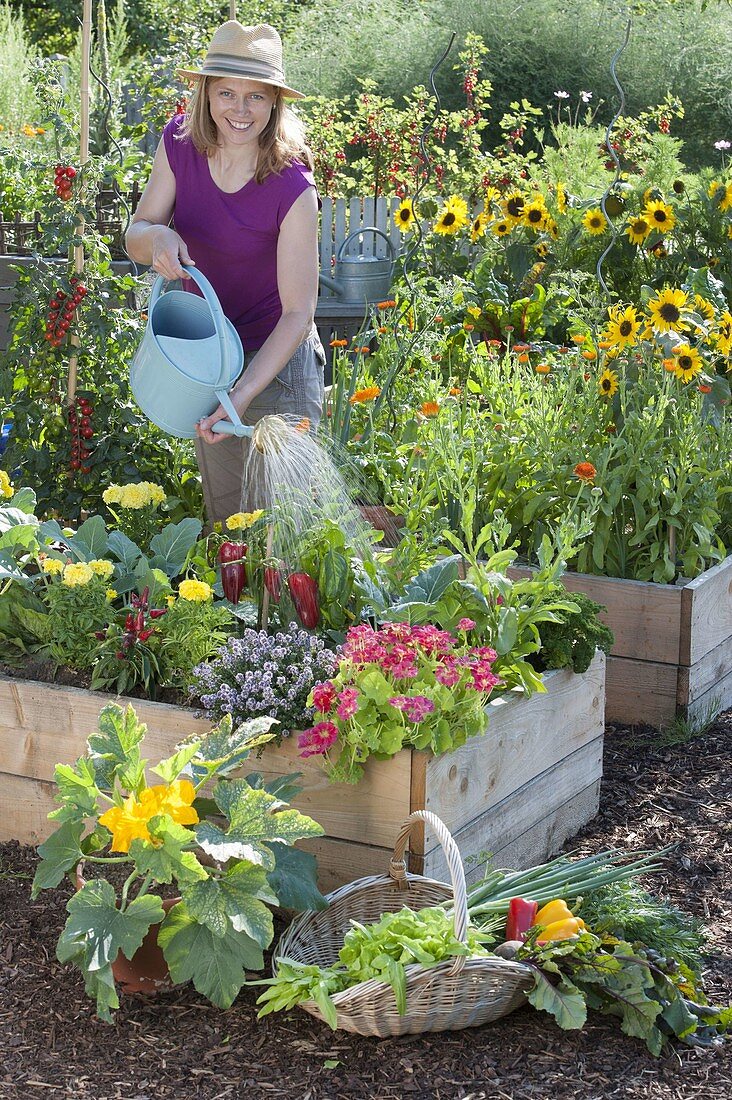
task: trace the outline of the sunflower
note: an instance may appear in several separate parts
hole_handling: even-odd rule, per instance
[[[714,331],[713,336],[716,348],[723,355],[730,357],[732,354],[732,313],[729,311],[724,311],[721,315]]]
[[[682,331],[687,327],[683,319],[683,312],[688,306],[688,296],[683,290],[666,287],[648,302],[648,309],[652,326],[658,332]]]
[[[486,229],[489,223],[489,216],[483,211],[476,216],[470,227],[470,240],[474,243],[485,234]]]
[[[546,220],[545,225],[545,230],[552,239],[556,241],[559,236],[559,228],[555,220],[549,215]]]
[[[701,316],[704,321],[710,322],[714,321],[715,311],[713,304],[699,294],[695,294],[694,301],[694,311]]]
[[[687,344],[679,344],[674,350],[675,361],[674,374],[678,378],[686,385],[701,372],[703,364],[698,350]]]
[[[621,349],[631,346],[637,341],[639,331],[641,327],[641,322],[637,317],[637,311],[632,305],[623,309],[620,305],[609,308],[609,318],[610,318],[604,338],[608,343],[610,347]]]
[[[663,233],[669,232],[675,226],[675,217],[672,206],[660,200],[647,203],[644,211],[644,215],[654,228]]]
[[[708,186],[707,190],[707,194],[710,199],[714,199],[718,191],[724,186],[717,180],[712,180]]]
[[[719,202],[719,207],[720,211],[725,211],[732,208],[732,182],[728,182],[724,188],[724,192]]]
[[[548,212],[545,206],[543,198],[540,197],[525,205],[521,219],[521,223],[538,232],[544,228]]]
[[[508,194],[503,201],[502,206],[506,218],[512,219],[514,224],[521,220],[525,205],[525,196],[520,192],[516,191]]]
[[[490,229],[491,233],[498,237],[502,237],[511,233],[512,223],[506,219],[501,219],[491,224]]]
[[[612,397],[617,391],[619,387],[619,380],[617,372],[613,371],[609,369],[605,369],[598,379],[598,389],[601,395],[607,397]]]
[[[434,232],[445,236],[457,234],[469,221],[467,205],[459,196],[453,196],[445,202],[437,220],[433,227]]]
[[[602,235],[606,230],[608,225],[607,220],[599,207],[595,207],[587,210],[582,219],[582,224],[587,232],[591,235]]]
[[[543,259],[547,257],[550,251],[549,246],[546,242],[542,242],[540,241],[533,247],[538,256]]]
[[[559,183],[556,188],[556,196],[557,210],[562,214],[566,213],[568,203],[567,202],[567,194],[563,185]]]
[[[404,199],[394,214],[394,222],[402,233],[408,232],[412,227],[416,217],[412,200],[410,199]]]
[[[631,219],[628,223],[624,231],[632,244],[639,245],[643,244],[651,231],[651,225],[649,221],[646,217],[640,215]]]

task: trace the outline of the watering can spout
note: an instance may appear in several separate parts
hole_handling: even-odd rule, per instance
[[[342,297],[343,293],[343,288],[333,279],[325,275],[321,272],[319,275],[319,281],[337,295]]]

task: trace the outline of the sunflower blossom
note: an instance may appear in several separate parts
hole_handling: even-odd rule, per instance
[[[613,371],[609,369],[605,369],[597,381],[598,389],[603,396],[610,397],[616,393],[619,387],[619,380],[617,372]]]
[[[401,233],[405,233],[411,230],[416,218],[412,200],[410,199],[404,199],[394,214],[394,221]]]
[[[642,245],[650,234],[652,228],[649,219],[641,215],[630,219],[624,231],[632,244],[638,245]]]
[[[688,326],[684,320],[684,312],[688,307],[688,296],[683,290],[671,288],[667,286],[648,302],[648,310],[652,327],[660,333],[685,330]]]
[[[512,225],[520,223],[526,202],[525,196],[519,190],[508,194],[501,205],[505,216]]]
[[[715,346],[720,353],[728,357],[732,356],[732,313],[725,311],[721,314],[713,333],[713,338]]]
[[[662,233],[666,233],[673,229],[676,221],[672,206],[660,200],[648,202],[644,211],[644,216],[650,223],[653,227]]]
[[[520,222],[538,233],[545,228],[548,213],[542,196],[525,205]]]
[[[489,223],[489,216],[483,211],[476,216],[473,221],[470,230],[470,239],[473,244],[483,236]]]
[[[674,375],[686,385],[702,371],[703,363],[700,354],[697,349],[687,344],[679,344],[674,350],[674,356],[675,360]]]
[[[458,196],[452,196],[445,204],[440,212],[437,220],[433,227],[434,232],[441,235],[456,235],[469,221],[467,204]]]
[[[591,235],[602,235],[607,230],[608,222],[599,206],[586,211],[582,218],[582,224],[586,231]]]
[[[624,308],[618,305],[609,309],[609,320],[606,332],[603,335],[603,339],[613,348],[623,349],[636,343],[641,326],[641,322],[638,318],[636,309],[631,306]]]

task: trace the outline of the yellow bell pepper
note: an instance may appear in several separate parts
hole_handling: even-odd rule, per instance
[[[586,928],[584,921],[576,917],[570,916],[569,918],[561,919],[544,926],[541,930],[540,936],[536,942],[541,943],[564,940],[578,934]]]
[[[563,899],[556,899],[549,902],[545,905],[537,912],[533,922],[534,925],[538,925],[547,926],[558,921],[569,919],[574,916]]]

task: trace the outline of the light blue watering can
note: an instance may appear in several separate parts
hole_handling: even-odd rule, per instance
[[[163,290],[166,281],[159,275],[153,285],[148,307],[148,321],[144,335],[130,365],[130,386],[137,403],[148,418],[167,433],[181,438],[195,438],[195,423],[222,405],[231,419],[218,421],[213,427],[214,432],[251,437],[255,428],[242,423],[228,395],[229,390],[240,374],[244,363],[244,354],[239,336],[230,320],[225,317],[216,293],[207,279],[194,266],[186,268],[203,293],[203,298],[182,290]]]

